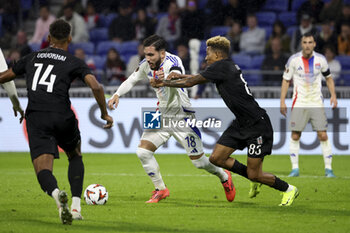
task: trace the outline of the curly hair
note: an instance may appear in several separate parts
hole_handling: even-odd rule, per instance
[[[207,47],[211,46],[210,47],[215,50],[218,50],[227,56],[229,56],[230,52],[230,42],[226,37],[220,36],[217,36],[209,38],[206,42]]]

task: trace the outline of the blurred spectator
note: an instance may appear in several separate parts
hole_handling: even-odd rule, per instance
[[[74,53],[75,57],[76,57],[84,61],[91,70],[96,70],[96,67],[93,59],[92,58],[88,58],[85,53],[83,49],[82,48],[78,48],[76,49],[75,49]]]
[[[224,8],[221,0],[207,0],[207,2],[204,9],[205,11],[205,16],[206,20],[205,23],[207,27],[218,26],[223,25],[224,21]]]
[[[198,87],[196,91],[196,94],[194,95],[194,99],[202,98],[203,96],[203,94],[207,86],[207,85],[211,85],[211,83],[203,83],[205,84],[201,84],[197,85]],[[205,60],[203,60],[200,65],[200,71],[202,71],[206,69],[207,68],[207,64]]]
[[[11,49],[6,59],[6,61],[8,65],[9,69],[10,68],[13,66],[14,62],[18,61],[21,57],[20,51],[17,49]]]
[[[156,34],[162,37],[167,41],[169,46],[168,50],[173,51],[174,49],[174,44],[176,40],[180,38],[181,32],[181,20],[178,14],[178,8],[176,3],[175,2],[171,2],[168,8],[168,15],[165,16],[160,19],[156,30]]]
[[[185,69],[185,73],[188,74],[190,74],[190,58],[189,49],[185,43],[179,43],[177,46],[177,54],[180,58]]]
[[[343,7],[343,1],[341,0],[332,0],[330,1],[325,3],[323,8],[320,13],[319,18],[321,22],[328,20],[332,22],[332,23],[336,22],[336,20],[342,15],[338,13],[341,12]]]
[[[293,54],[301,50],[301,41],[302,35],[303,35],[308,32],[311,32],[315,37],[317,40],[317,28],[313,26],[311,17],[307,14],[303,14],[301,17],[301,21],[299,26],[293,33],[291,41],[291,45],[290,49]]]
[[[319,17],[321,11],[324,5],[324,2],[320,0],[308,0],[302,4],[298,10],[298,15],[297,13],[298,21],[303,14],[307,14],[310,15],[313,21],[311,22],[315,23],[319,23],[320,22]]]
[[[324,46],[328,44],[332,44],[335,48],[335,51],[337,51],[337,36],[334,31],[330,21],[326,20],[322,23],[322,25],[321,30],[318,37],[316,39],[316,46],[315,51],[322,53],[324,50]]]
[[[14,48],[20,52],[20,56],[22,57],[27,55],[32,52],[32,51],[29,45],[28,44],[27,36],[26,32],[20,29],[17,33],[15,43],[12,47],[13,48]]]
[[[341,29],[341,25],[344,23],[350,23],[350,4],[345,4],[342,10],[340,15],[338,11],[338,16],[339,16],[336,21],[336,30],[337,34],[340,34]]]
[[[263,61],[261,69],[264,71],[274,71],[272,72],[280,71],[280,73],[274,74],[265,74],[263,75],[263,79],[264,85],[280,85],[280,84],[282,80],[282,74],[288,59],[288,58],[282,51],[282,42],[280,38],[276,37],[271,39],[271,53],[267,55]]]
[[[335,48],[331,45],[326,45],[324,48],[324,54],[328,63],[330,71],[334,80],[338,79],[340,77],[341,69],[342,69],[341,65],[339,61],[335,59],[336,53],[336,52]],[[323,78],[325,81],[324,77]]]
[[[50,10],[48,5],[42,5],[41,7],[40,5],[39,16],[40,16],[36,21],[35,27],[35,31],[33,36],[29,42],[30,43],[35,43],[40,44],[49,31],[49,27],[51,23],[55,21],[56,17],[50,13]]]
[[[343,23],[341,26],[341,31],[338,37],[338,54],[341,55],[350,55],[350,23]]]
[[[64,16],[62,16],[62,20],[63,19],[70,23],[72,27],[72,43],[86,42],[89,40],[89,36],[87,28],[84,20],[83,17],[73,10],[73,5],[69,4],[68,4],[64,6],[64,12],[63,10]]]
[[[138,46],[138,54],[131,56],[127,65],[126,77],[128,77],[136,70],[139,65],[140,62],[145,58],[144,51],[144,47],[142,43],[142,41]]]
[[[233,25],[231,24],[235,21],[240,21],[242,25],[245,25],[246,17],[246,10],[243,5],[244,4],[242,1],[236,0],[229,0],[227,5],[224,6],[224,24],[227,25]]]
[[[242,30],[241,23],[238,21],[234,20],[232,23],[232,25],[226,36],[226,38],[230,41],[231,51],[231,52],[235,54],[240,52],[240,50],[239,46]]]
[[[99,26],[99,16],[95,9],[94,5],[90,2],[87,3],[86,12],[84,18],[85,23],[86,23],[88,30],[90,30]]]
[[[140,8],[137,11],[137,17],[134,23],[135,33],[135,39],[141,41],[153,34],[154,34],[155,28],[155,23],[153,19],[149,17],[144,9]]]
[[[13,34],[17,31],[18,23],[18,17],[20,9],[20,0],[0,0],[0,14],[2,17],[2,25],[5,31]]]
[[[182,14],[181,19],[181,38],[186,41],[190,39],[195,38],[201,40],[204,38],[204,33],[205,27],[204,29],[205,24],[203,23],[205,19],[204,17],[204,13],[200,10],[197,8],[197,4],[195,0],[189,0],[187,4],[186,8]]]
[[[107,55],[107,59],[105,64],[105,68],[106,78],[109,85],[120,85],[126,78],[125,76],[126,66],[124,62],[121,58],[119,53],[116,49],[112,48],[108,51]]]
[[[66,6],[69,5],[72,7],[72,10],[82,16],[84,13],[84,8],[81,3],[80,0],[63,0],[63,2],[62,6],[57,15],[57,17],[61,17],[64,16],[64,11]]]
[[[275,38],[280,38],[282,48],[282,53],[290,54],[290,47],[291,39],[287,33],[286,34],[286,29],[284,25],[281,21],[277,20],[274,24],[272,34],[266,43],[265,52],[266,53],[268,54],[272,52],[271,49],[271,43],[274,37]]]
[[[256,54],[261,54],[264,52],[265,44],[265,37],[266,33],[264,29],[258,27],[258,22],[256,16],[253,14],[249,14],[247,17],[247,23],[248,29],[242,33],[240,43],[239,45],[241,53]]]
[[[132,40],[135,38],[135,30],[131,15],[132,10],[129,2],[121,2],[119,6],[119,13],[117,17],[113,19],[109,27],[109,39],[118,42],[120,42]]]

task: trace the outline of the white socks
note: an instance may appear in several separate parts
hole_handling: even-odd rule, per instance
[[[75,209],[79,212],[81,212],[81,198],[77,197],[74,197],[73,195],[72,199],[71,210]]]
[[[291,137],[290,142],[290,158],[292,165],[292,169],[300,168],[299,167],[298,163],[299,159],[299,152],[300,144],[299,140],[293,140]]]
[[[138,156],[145,171],[148,174],[152,181],[156,189],[161,190],[167,189],[162,179],[162,177],[160,173],[160,169],[158,164],[154,156],[154,152],[142,148],[138,148],[136,152],[137,156]]]
[[[54,199],[56,203],[58,209],[59,208],[61,207],[60,204],[58,196],[59,192],[59,190],[57,187],[51,194],[51,195]]]
[[[328,169],[332,170],[332,165],[331,167],[332,161],[332,156],[331,145],[329,141],[330,140],[325,140],[327,141],[320,141],[322,151],[324,160],[325,168]]]
[[[210,163],[209,158],[203,154],[200,158],[195,160],[191,160],[194,165],[195,166],[200,169],[203,169],[212,174],[215,175],[223,182],[228,180],[228,176],[224,171],[224,170]]]

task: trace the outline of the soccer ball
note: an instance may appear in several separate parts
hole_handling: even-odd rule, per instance
[[[108,198],[108,193],[106,189],[103,185],[97,184],[91,184],[86,188],[84,192],[84,196],[85,202],[89,205],[103,205],[107,202]]]

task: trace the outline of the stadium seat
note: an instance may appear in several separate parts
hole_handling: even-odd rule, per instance
[[[261,69],[262,64],[265,58],[265,55],[257,55],[253,57],[252,60],[251,65],[252,69]]]
[[[96,53],[98,55],[105,56],[110,48],[114,48],[120,53],[121,50],[122,52],[122,43],[120,43],[112,41],[101,41],[103,42],[99,42],[97,46]]]
[[[122,48],[121,46],[119,53],[120,51],[121,55],[129,55],[129,54],[133,55],[138,53],[138,49],[139,41],[124,41],[126,42],[122,42]]]
[[[160,12],[159,13],[158,12],[156,16],[158,23],[162,17],[163,19],[163,17],[168,15],[168,13],[166,12]]]
[[[298,10],[303,3],[307,1],[308,0],[292,0],[291,11],[298,11]]]
[[[114,20],[113,19],[117,17],[117,13],[112,13],[105,15],[101,14],[99,18],[99,23],[101,27],[109,27],[110,23]]]
[[[250,69],[251,67],[252,60],[250,56],[249,55],[241,54],[234,54],[236,55],[232,55],[232,58],[235,63],[243,70],[244,69]]]
[[[266,32],[265,36],[265,40],[268,40],[272,33],[273,27],[271,26],[262,26],[261,28],[265,29],[265,34]]]
[[[200,49],[199,54],[200,56],[204,56],[205,58],[206,54],[206,40],[201,40]]]
[[[204,9],[208,1],[209,0],[199,0],[198,5],[198,9]]]
[[[258,25],[262,27],[267,26],[272,26],[274,22],[275,22],[277,17],[276,18],[276,13],[272,12],[258,12],[257,14],[256,12],[257,22],[258,20]]]
[[[29,44],[30,47],[33,52],[38,51],[40,50],[41,44],[37,43],[33,43]]]
[[[349,70],[350,68],[350,56],[342,55],[338,56],[336,56],[335,59],[339,61],[342,67],[342,70]]]
[[[96,44],[102,41],[107,41],[109,39],[108,36],[108,28],[94,28],[96,29],[91,29],[89,32],[90,37],[90,41],[91,41]]]
[[[91,42],[82,42],[80,43],[70,44],[69,48],[69,52],[72,54],[74,54],[75,50],[79,48],[83,49],[86,55],[93,55],[94,53],[95,47],[93,43]]]
[[[87,56],[88,59],[92,59],[94,62],[96,69],[104,69],[104,67],[106,60],[106,56],[103,56],[93,55],[91,56]]]
[[[211,37],[220,35],[221,36],[225,36],[229,30],[231,28],[228,26],[217,26],[213,27],[210,31],[210,35]]]
[[[263,11],[270,11],[279,12],[288,11],[289,0],[267,0],[265,4],[262,8]]]
[[[281,12],[278,16],[278,20],[279,20],[283,23],[286,28],[288,28],[288,27],[297,25],[297,13],[295,12]]]

